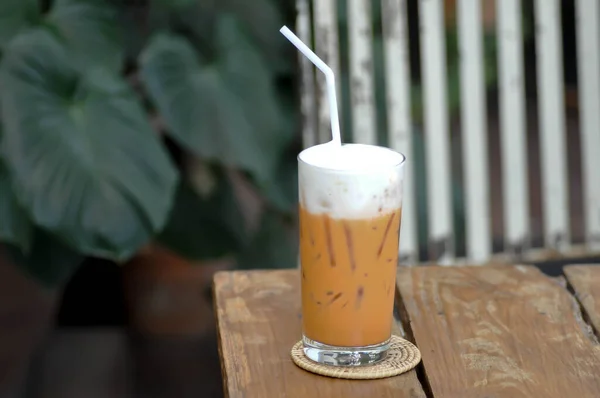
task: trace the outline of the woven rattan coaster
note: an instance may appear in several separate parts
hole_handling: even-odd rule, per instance
[[[301,368],[310,372],[321,375],[335,378],[352,379],[379,379],[399,375],[412,369],[421,361],[421,354],[417,347],[408,341],[398,336],[392,335],[390,342],[390,348],[386,357],[383,361],[373,365],[361,367],[337,367],[316,363],[305,356],[303,349],[303,343],[300,341],[294,345],[291,351],[291,356],[294,363]]]

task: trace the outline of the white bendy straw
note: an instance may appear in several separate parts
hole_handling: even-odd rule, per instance
[[[341,139],[339,123],[338,109],[336,92],[335,77],[331,68],[327,65],[286,26],[283,26],[280,31],[291,43],[319,69],[325,74],[328,92],[331,119],[332,141],[336,145],[341,146]]]

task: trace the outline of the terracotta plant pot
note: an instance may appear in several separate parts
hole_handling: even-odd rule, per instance
[[[195,264],[180,257],[167,249],[157,246],[152,246],[144,250],[128,263],[124,265],[123,273],[124,279],[124,291],[130,327],[134,332],[152,336],[200,336],[214,330],[214,321],[210,299],[210,290],[213,274],[217,271],[231,267],[233,261],[225,260]]]
[[[61,289],[46,289],[21,271],[8,259],[0,244],[0,397],[9,396],[17,396],[27,372],[30,359],[48,331],[53,326]]]

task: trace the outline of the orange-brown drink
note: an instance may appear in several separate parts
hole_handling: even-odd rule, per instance
[[[305,354],[314,361],[339,366],[357,366],[375,363],[384,358],[388,350],[391,333],[401,217],[401,208],[404,156],[387,148],[369,145],[351,144],[337,146],[330,143],[307,148],[299,155],[300,247],[302,296],[303,341]]]

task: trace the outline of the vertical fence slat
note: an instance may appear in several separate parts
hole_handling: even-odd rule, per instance
[[[315,90],[315,81],[314,66],[308,58],[297,52],[300,61],[301,75],[301,101],[302,123],[302,139],[303,147],[307,148],[317,143],[317,114]],[[305,43],[310,46],[312,42],[311,23],[309,0],[296,0],[297,17],[296,22],[296,28],[299,38]]]
[[[510,252],[519,252],[528,248],[530,224],[526,148],[523,57],[523,42],[521,24],[521,0],[501,0],[496,2],[498,21],[499,71],[501,142],[503,181],[503,202],[505,226],[505,249]]]
[[[542,197],[545,229],[544,234],[546,247],[563,250],[570,244],[570,235],[566,155],[567,151],[565,132],[565,116],[562,53],[561,4],[560,0],[535,0],[536,39],[537,61],[537,78],[540,130],[542,169]]]
[[[368,144],[377,144],[377,140],[374,105],[374,88],[372,38],[371,0],[348,0],[348,22],[350,83],[351,109],[353,125],[353,142]]]
[[[461,94],[461,112],[464,179],[466,190],[465,214],[466,214],[467,257],[473,262],[485,262],[491,253],[490,209],[486,109],[486,97],[483,64],[482,23],[481,0],[459,0],[457,4],[457,20],[459,39]]]
[[[316,54],[332,69],[336,77],[337,94],[340,95],[339,83],[340,75],[340,62],[338,32],[338,26],[336,0],[319,0],[313,2],[313,12],[315,43]],[[320,143],[330,141],[331,139],[331,126],[329,104],[327,90],[327,86],[324,74],[319,72],[317,76],[318,116],[318,134]]]
[[[600,22],[599,18],[600,6],[597,0],[576,0],[577,31],[578,84],[580,111],[583,183],[584,193],[584,216],[586,224],[586,241],[590,248],[600,249],[600,109],[600,53],[599,34]]]
[[[443,10],[444,4],[442,0],[420,0],[421,63],[422,67],[424,111],[424,122],[426,142],[426,156],[430,250],[434,260],[441,264],[447,264],[454,258],[454,239],[451,200],[451,182],[449,134],[448,126],[446,53]]]
[[[389,144],[391,148],[402,153],[407,157],[403,187],[403,207],[400,246],[400,263],[406,265],[412,265],[418,261],[418,239],[416,223],[416,211],[414,207],[415,192],[414,188],[413,171],[412,130],[410,108],[410,93],[411,87],[409,71],[409,59],[408,36],[406,9],[406,0],[382,0],[382,22],[384,45],[385,73],[386,91],[387,96],[386,100],[389,136]]]

